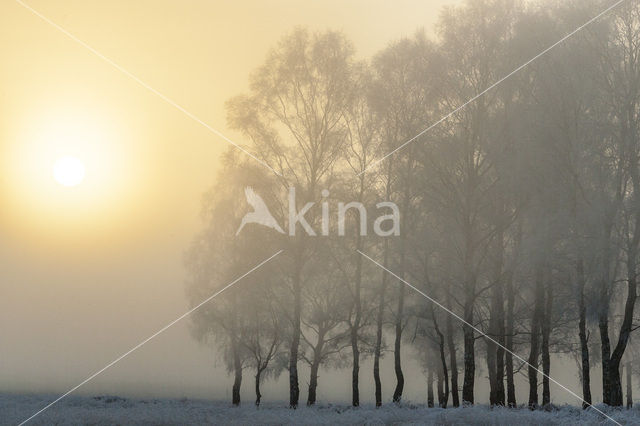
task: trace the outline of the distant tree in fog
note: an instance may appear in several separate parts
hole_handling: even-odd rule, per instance
[[[243,368],[250,366],[255,373],[256,403],[260,404],[260,379],[289,369],[289,405],[295,409],[299,402],[298,360],[310,364],[308,404],[316,403],[319,371],[327,367],[351,368],[351,405],[361,404],[360,364],[365,355],[372,354],[376,407],[384,403],[380,361],[386,351],[385,338],[393,336],[395,386],[390,398],[400,404],[408,376],[402,365],[411,344],[425,370],[428,405],[435,405],[433,382],[441,407],[475,403],[478,385],[487,386],[490,404],[516,407],[515,375],[526,368],[529,408],[551,404],[554,354],[577,360],[584,409],[592,405],[591,368],[601,365],[604,404],[623,405],[622,369],[625,365],[629,384],[638,370],[629,353],[635,351],[634,324],[640,236],[640,4],[627,2],[515,73],[510,73],[604,9],[603,1],[531,2],[504,0],[470,0],[443,11],[432,39],[421,33],[392,42],[369,61],[356,62],[351,44],[342,33],[296,30],[284,37],[250,79],[250,92],[228,102],[229,125],[246,136],[249,149],[283,175],[279,176],[229,153],[215,187],[205,198],[204,231],[197,237],[187,259],[190,278],[186,288],[193,305],[278,250],[285,249],[282,258],[249,276],[194,315],[194,336],[218,343],[234,380],[232,403],[239,404]],[[400,236],[362,236],[363,221],[359,208],[350,208],[338,234],[321,235],[319,207],[304,216],[318,235],[309,237],[301,228],[291,237],[257,225],[247,225],[236,238],[235,233],[245,210],[243,192],[248,185],[263,197],[277,221],[286,230],[287,196],[290,187],[295,188],[295,211],[308,202],[360,202],[367,211],[380,200],[397,202],[401,216]],[[462,105],[466,106],[414,140],[402,146],[427,127]],[[359,252],[367,253],[402,280],[364,261]],[[434,305],[401,282],[410,282],[440,304]],[[464,378],[459,395],[460,364]],[[479,375],[485,364],[487,380]]]
[[[233,98],[228,104],[230,126],[239,130],[253,142],[256,152],[285,176],[280,182],[286,187],[291,186],[296,189],[296,209],[320,198],[320,191],[329,187],[336,162],[342,151],[345,141],[344,112],[351,98],[351,69],[353,62],[353,46],[340,32],[311,33],[300,28],[281,39],[277,47],[270,51],[264,64],[252,75],[250,95]],[[290,284],[292,300],[289,306],[290,310],[291,332],[289,349],[290,407],[297,407],[299,400],[298,361],[300,348],[304,269],[313,257],[314,242],[299,228],[296,237],[287,242],[286,256],[291,257],[287,280]],[[306,218],[312,227],[319,220],[312,210]]]
[[[187,296],[192,306],[204,300],[245,273],[277,250],[278,242],[267,235],[268,231],[259,228],[250,233],[235,235],[237,227],[244,212],[244,187],[251,186],[260,192],[266,200],[270,200],[272,182],[253,164],[238,164],[235,153],[230,153],[224,161],[217,184],[205,195],[202,214],[205,224],[204,229],[194,241],[186,257],[186,264],[189,275],[187,286]],[[213,343],[224,356],[224,361],[228,370],[233,372],[232,403],[239,406],[243,369],[248,365],[252,365],[256,373],[256,404],[260,401],[259,383],[263,373],[277,373],[278,369],[272,363],[279,354],[282,340],[279,315],[273,298],[277,291],[273,265],[266,265],[249,275],[192,314],[192,331],[195,337],[204,343]],[[242,174],[237,173],[242,166]]]

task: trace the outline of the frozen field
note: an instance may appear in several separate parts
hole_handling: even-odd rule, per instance
[[[496,409],[480,406],[469,408],[449,409],[427,408],[422,405],[404,404],[401,408],[389,403],[380,409],[368,405],[355,409],[344,405],[320,404],[312,408],[302,407],[297,410],[290,410],[283,404],[266,403],[259,410],[248,401],[241,407],[235,408],[224,402],[214,402],[199,400],[181,400],[159,399],[140,400],[106,396],[98,397],[69,396],[30,422],[35,425],[154,425],[251,424],[313,424],[322,425],[345,424],[365,424],[380,425],[384,424],[487,425],[587,425],[615,424],[592,412],[586,412],[574,407],[562,407],[552,412],[539,411]],[[51,396],[30,396],[0,395],[0,423],[5,424],[18,424],[53,400]],[[607,411],[615,420],[624,425],[640,424],[640,409],[629,410]]]

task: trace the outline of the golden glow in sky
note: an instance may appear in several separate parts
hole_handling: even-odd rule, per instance
[[[12,228],[17,232],[21,228],[31,234],[41,242],[45,235],[58,235],[64,238],[88,239],[99,234],[111,233],[114,228],[122,226],[124,220],[132,211],[124,211],[132,205],[131,196],[138,189],[141,177],[138,171],[143,170],[143,166],[135,167],[132,163],[133,157],[139,159],[136,148],[128,136],[130,132],[112,108],[102,107],[80,108],[72,102],[50,99],[15,122],[15,128],[10,137],[11,144],[5,147],[2,173],[6,176],[3,187],[4,218],[13,222]]]
[[[44,235],[90,241],[93,236],[106,235],[128,245],[134,232],[154,240],[160,234],[188,241],[199,226],[200,195],[212,184],[218,159],[230,145],[87,49],[13,1],[0,4],[0,41],[0,53],[4,59],[0,72],[0,231],[10,233],[22,242],[29,237],[35,246],[42,246]],[[144,82],[242,145],[247,141],[226,127],[225,100],[246,91],[249,74],[258,67],[278,40],[297,25],[307,26],[312,30],[343,29],[363,57],[369,57],[392,40],[412,33],[421,26],[429,28],[441,6],[454,0],[378,2],[373,9],[368,1],[313,3],[302,9],[294,0],[283,0],[274,5],[254,0],[235,2],[195,1],[191,7],[169,0],[130,2],[121,1],[90,3],[74,0],[65,0],[55,4],[34,0],[28,4]],[[84,179],[65,166],[66,171],[54,171],[53,166],[63,156],[75,157],[84,165]],[[369,18],[354,25],[353,17],[368,9]],[[385,18],[385,31],[380,30],[379,21]]]
[[[81,160],[75,157],[69,156],[63,156],[56,161],[53,167],[53,175],[56,181],[62,185],[65,186],[71,187],[79,185],[83,181],[85,174],[85,167]]]

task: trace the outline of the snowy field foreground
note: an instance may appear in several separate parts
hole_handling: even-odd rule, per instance
[[[145,425],[262,424],[272,425],[283,424],[310,424],[323,425],[346,424],[377,424],[492,425],[597,425],[614,423],[593,412],[585,412],[578,408],[566,406],[550,412],[542,411],[491,409],[485,406],[451,409],[428,408],[422,405],[405,404],[399,407],[389,403],[377,410],[370,404],[356,409],[344,405],[320,404],[312,408],[302,407],[297,410],[290,410],[283,404],[267,403],[258,410],[249,402],[238,408],[231,407],[228,403],[197,400],[179,400],[161,399],[139,400],[105,396],[99,397],[69,396],[30,422],[34,425]],[[53,400],[52,396],[30,396],[0,395],[0,423],[17,425]],[[607,414],[623,425],[640,425],[640,408],[631,410],[607,410]]]

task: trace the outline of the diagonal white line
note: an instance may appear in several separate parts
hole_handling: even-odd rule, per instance
[[[120,356],[70,389],[62,395],[20,423],[19,426],[21,426],[33,419],[70,394],[130,354],[135,351],[154,338],[165,331],[172,326],[189,315],[202,306],[262,266],[284,251],[280,250],[257,265],[212,295],[153,334]]]
[[[564,42],[571,37],[603,16],[626,0],[618,0],[618,1],[576,29],[523,64],[460,106],[416,135],[405,142],[404,143],[381,158],[373,162],[363,170],[356,174],[359,176],[383,161],[387,158],[403,148],[446,120],[496,87],[556,47]]]
[[[189,111],[168,97],[164,95],[118,64],[69,32],[21,0],[14,0],[19,4],[74,41],[87,49],[95,55],[138,83],[140,85],[156,95],[169,104],[176,108],[187,116],[230,144],[234,146],[252,158],[271,170],[275,174],[282,177],[282,174],[277,171],[265,162],[257,157],[216,129],[211,126]]]
[[[566,391],[583,402],[583,398],[550,376],[546,374],[538,368],[534,366],[524,359],[504,346],[494,339],[486,334],[476,327],[466,321],[461,317],[431,297],[373,259],[360,250],[355,250],[360,253],[360,254],[409,287],[457,319],[477,332],[482,336],[489,340],[535,370]],[[599,413],[616,424],[622,426],[621,424],[596,407],[591,404],[587,404],[592,408]]]

